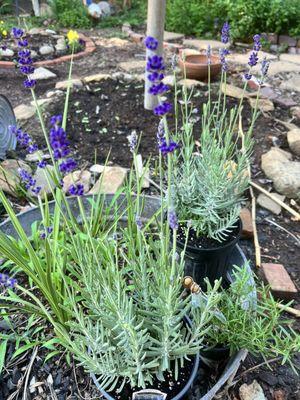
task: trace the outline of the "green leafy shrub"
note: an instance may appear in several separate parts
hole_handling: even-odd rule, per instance
[[[65,27],[76,28],[88,28],[92,26],[92,22],[89,17],[86,8],[83,4],[81,0],[52,0],[51,5],[55,14],[57,20],[59,24]]]
[[[180,31],[186,34],[195,34],[202,35],[208,32],[217,32],[227,19],[232,27],[233,35],[235,39],[247,39],[256,33],[271,32],[294,35],[300,35],[300,9],[298,0],[272,0],[268,1],[262,0],[214,0],[192,0],[185,4],[180,0],[169,0],[167,7],[167,29]]]
[[[7,14],[11,12],[12,12],[13,6],[13,0],[4,0],[2,4],[2,0],[0,6],[0,15],[3,14]]]

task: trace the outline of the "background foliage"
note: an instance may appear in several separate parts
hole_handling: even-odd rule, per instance
[[[292,36],[300,35],[300,13],[299,0],[193,0],[186,2],[182,2],[182,0],[167,0],[167,29],[179,31],[186,34],[191,34],[202,35],[208,32],[212,34],[219,32],[223,23],[227,20],[231,23],[233,37],[237,39],[247,39],[256,33],[271,32],[294,35]]]

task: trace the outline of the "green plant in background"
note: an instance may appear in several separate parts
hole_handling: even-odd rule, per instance
[[[234,272],[234,280],[228,289],[221,289],[221,298],[218,306],[220,313],[216,314],[212,321],[212,329],[209,330],[205,339],[208,345],[214,347],[224,346],[230,348],[230,355],[241,349],[246,349],[254,356],[262,356],[266,359],[277,357],[282,357],[282,363],[288,362],[293,366],[292,358],[294,354],[300,350],[300,335],[291,328],[291,321],[285,319],[283,315],[284,309],[280,309],[277,302],[270,293],[269,288],[260,283],[256,286],[257,298],[254,294],[254,281],[247,268],[236,268]]]
[[[92,22],[89,17],[86,7],[83,4],[81,0],[51,0],[50,4],[53,10],[55,17],[60,25],[64,27],[81,28],[89,28],[92,26]]]
[[[13,6],[13,0],[3,0],[0,5],[0,15],[8,14],[8,13],[12,12]]]
[[[208,32],[216,33],[225,21],[229,21],[232,27],[232,31],[233,39],[244,39],[248,40],[257,32],[265,32],[287,34],[295,36],[300,35],[300,9],[298,0],[272,0],[268,1],[264,0],[203,0],[191,0],[187,4],[183,4],[181,0],[169,0],[167,3],[167,29],[179,31],[186,34],[204,35]]]

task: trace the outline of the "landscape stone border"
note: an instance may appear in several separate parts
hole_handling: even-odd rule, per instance
[[[88,37],[82,34],[79,34],[79,38],[83,40],[85,43],[85,48],[83,51],[76,53],[73,55],[73,59],[78,59],[83,57],[92,53],[96,50],[96,47],[93,41]],[[71,60],[72,56],[71,54],[67,54],[69,55],[65,55],[55,58],[55,59],[39,61],[35,62],[33,66],[38,67],[44,66],[43,67],[60,64],[61,63],[66,62]],[[6,69],[13,68],[15,67],[15,63],[11,61],[1,61],[0,59],[0,68],[4,68]]]

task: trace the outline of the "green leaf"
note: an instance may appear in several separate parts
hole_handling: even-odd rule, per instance
[[[4,340],[0,345],[0,375],[1,377],[1,373],[4,366],[6,354],[8,340]]]

